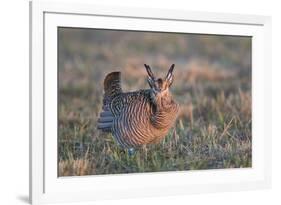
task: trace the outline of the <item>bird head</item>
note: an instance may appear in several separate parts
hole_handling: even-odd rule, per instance
[[[172,85],[173,81],[173,71],[175,66],[176,65],[172,64],[168,71],[167,75],[163,78],[156,78],[153,73],[149,65],[144,64],[145,67],[147,71],[148,75],[147,81],[152,90],[154,95],[157,96],[161,96],[167,94],[168,94],[170,86]]]

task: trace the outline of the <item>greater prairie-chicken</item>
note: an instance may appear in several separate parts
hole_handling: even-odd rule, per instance
[[[166,136],[173,125],[176,119],[179,108],[179,105],[174,100],[169,90],[169,89],[173,82],[173,78],[174,63],[170,68],[165,78],[156,78],[152,72],[150,67],[145,64],[148,75],[147,79],[150,89],[142,90],[131,92],[123,92],[121,86],[121,72],[113,72],[108,74],[104,80],[104,89],[103,110],[100,114],[97,127],[103,131],[107,132],[111,132],[115,139],[121,147],[130,149],[143,145],[157,143],[161,141]]]

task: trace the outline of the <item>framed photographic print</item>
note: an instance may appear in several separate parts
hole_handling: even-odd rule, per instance
[[[92,5],[64,3],[30,2],[30,188],[30,202],[34,204],[134,197],[169,195],[268,188],[271,183],[271,69],[270,52],[271,40],[270,17],[248,15],[224,14],[153,9],[114,8]]]

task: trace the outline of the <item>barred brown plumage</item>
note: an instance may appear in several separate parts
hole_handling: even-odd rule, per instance
[[[118,144],[124,148],[132,148],[147,144],[158,143],[167,135],[169,130],[173,125],[176,119],[179,108],[179,105],[174,101],[169,89],[173,82],[173,75],[174,63],[170,68],[165,78],[164,79],[160,78],[156,79],[149,66],[145,64],[148,75],[147,81],[150,86],[150,89],[136,91],[134,92],[123,92],[121,88],[121,72],[112,72],[107,75],[104,81],[104,89],[103,110],[100,114],[97,127],[103,131],[107,132],[111,132]]]

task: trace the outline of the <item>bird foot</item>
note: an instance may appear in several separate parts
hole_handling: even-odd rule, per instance
[[[128,150],[128,154],[130,157],[134,155],[135,153],[135,149],[133,148],[129,148]]]

